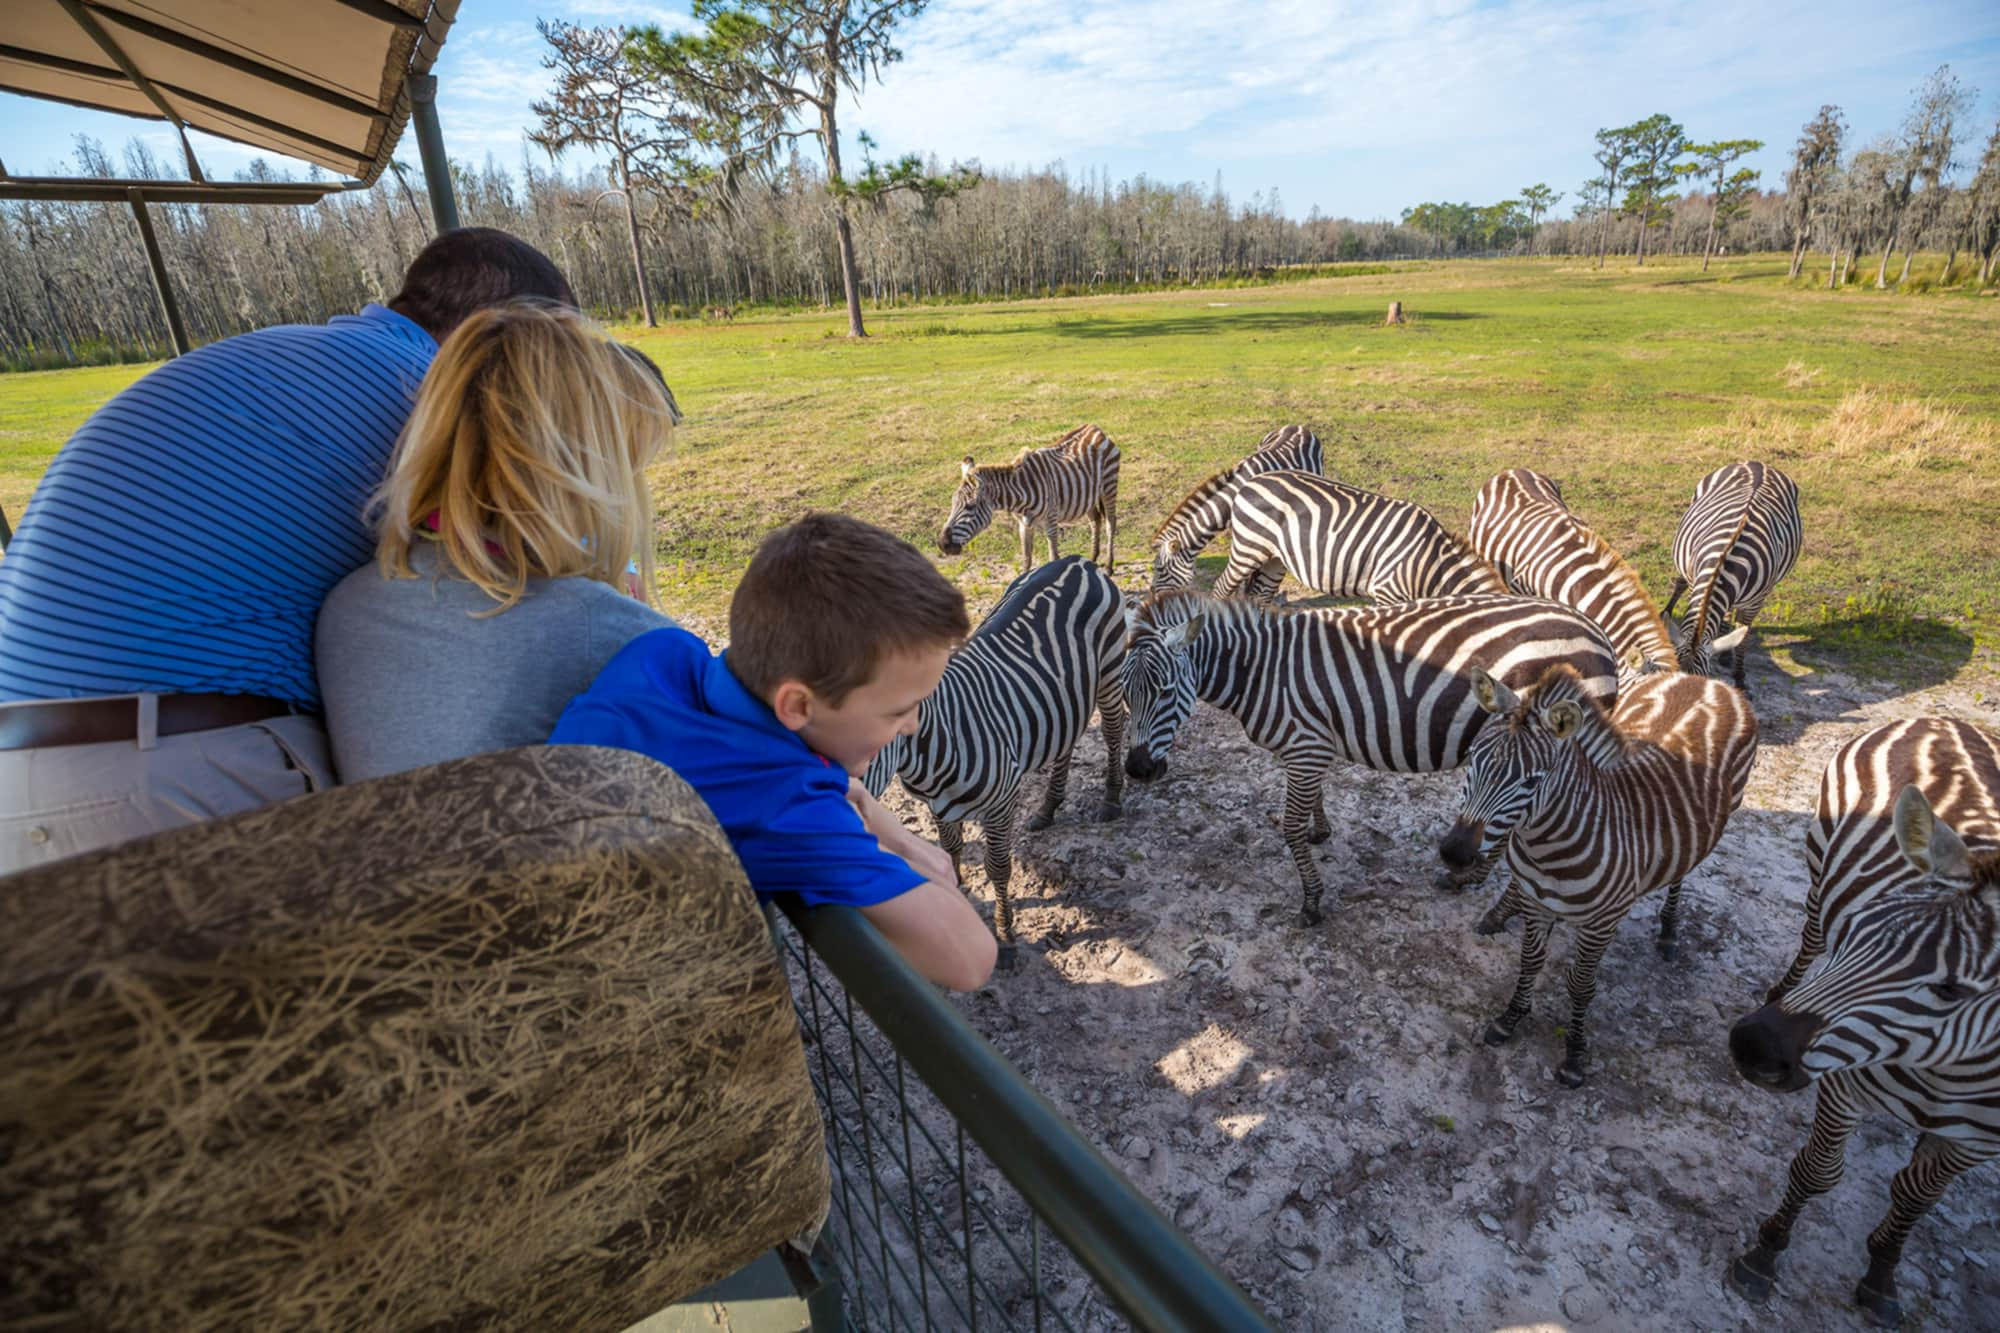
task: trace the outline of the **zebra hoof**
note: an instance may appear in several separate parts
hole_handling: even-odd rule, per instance
[[[1781,1000],[1790,988],[1781,982],[1769,988],[1765,995],[1765,1004],[1774,1004]]]
[[[1587,1079],[1579,1063],[1566,1061],[1555,1070],[1557,1080],[1567,1087],[1573,1089],[1581,1087]]]
[[[1322,911],[1317,907],[1304,907],[1301,912],[1299,922],[1300,926],[1304,928],[1312,928],[1321,925],[1324,919]]]
[[[1331,831],[1330,827],[1310,831],[1307,835],[1307,842],[1313,845],[1320,845],[1326,843],[1331,838]]]
[[[1738,1257],[1731,1266],[1728,1276],[1729,1283],[1747,1299],[1756,1302],[1766,1301],[1773,1292],[1776,1278],[1775,1265],[1760,1247]]]
[[[1678,953],[1678,947],[1676,941],[1663,939],[1658,941],[1656,946],[1659,956],[1664,960],[1670,962],[1676,960]]]
[[[1500,1046],[1511,1040],[1514,1035],[1514,1029],[1505,1025],[1497,1019],[1489,1023],[1482,1036],[1484,1043],[1490,1046]]]
[[[1864,1278],[1856,1287],[1854,1297],[1855,1303],[1868,1313],[1871,1321],[1878,1327],[1893,1328],[1901,1325],[1902,1313],[1900,1303],[1894,1295],[1874,1290]]]
[[[1123,812],[1121,803],[1106,800],[1100,803],[1096,812],[1096,817],[1099,822],[1109,822],[1121,820]]]
[[[1040,831],[1049,827],[1055,822],[1054,811],[1039,811],[1026,822],[1025,827],[1028,831]]]
[[[994,968],[997,973],[1013,974],[1019,970],[1019,953],[1016,945],[1012,943],[1004,943],[998,946]]]
[[[1474,928],[1475,933],[1487,936],[1503,934],[1505,930],[1505,918],[1497,919],[1491,912],[1481,918]]]

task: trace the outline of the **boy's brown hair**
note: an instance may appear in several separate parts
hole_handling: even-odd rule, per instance
[[[882,659],[892,654],[957,644],[971,629],[962,594],[915,547],[880,528],[841,514],[815,513],[767,535],[733,593],[727,661],[741,684],[767,703],[782,680],[797,680],[836,708],[852,690],[868,683]]]

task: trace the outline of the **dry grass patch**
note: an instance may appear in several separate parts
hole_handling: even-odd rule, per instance
[[[1823,372],[1820,367],[1809,367],[1797,359],[1792,359],[1779,373],[1779,377],[1786,386],[1795,390],[1809,387]]]
[[[1759,448],[1775,457],[1883,465],[1893,469],[1965,466],[1989,457],[2000,444],[2000,427],[1950,404],[1899,397],[1863,386],[1849,392],[1823,416],[1815,420],[1758,408],[1741,412],[1724,425],[1697,433],[1701,436],[1757,440]]]

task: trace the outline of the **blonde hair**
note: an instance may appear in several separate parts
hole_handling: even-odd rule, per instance
[[[678,414],[658,373],[575,310],[524,300],[487,308],[468,317],[444,342],[428,372],[371,511],[378,526],[377,565],[385,578],[415,578],[409,555],[416,542],[434,539],[444,562],[499,603],[487,615],[506,610],[523,598],[528,578],[581,576],[622,587],[628,559],[637,556],[642,597],[651,602],[654,573],[651,495],[643,471],[668,441]],[[439,516],[434,535],[425,525],[431,514]]]

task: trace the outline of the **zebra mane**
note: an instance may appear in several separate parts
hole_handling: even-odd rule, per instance
[[[1215,496],[1233,483],[1242,464],[1238,463],[1222,469],[1197,483],[1158,526],[1151,539],[1151,545],[1156,547],[1167,535],[1169,530],[1191,509]]]
[[[1638,574],[1617,549],[1592,527],[1585,523],[1565,503],[1565,508],[1594,553],[1606,558],[1606,566],[1627,584],[1649,615],[1649,623],[1658,627],[1661,634],[1665,634],[1665,617]],[[1669,651],[1671,656],[1671,643],[1669,638]]]
[[[1185,623],[1197,616],[1204,616],[1211,627],[1280,619],[1285,613],[1262,607],[1246,598],[1217,598],[1202,588],[1188,587],[1157,591],[1138,604],[1135,614],[1136,623],[1155,630],[1164,630]]]
[[[1694,645],[1702,643],[1707,627],[1715,590],[1726,567],[1729,555],[1751,520],[1757,488],[1753,485],[1745,499],[1739,520],[1718,553],[1695,609],[1695,617],[1690,640]]]

